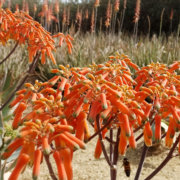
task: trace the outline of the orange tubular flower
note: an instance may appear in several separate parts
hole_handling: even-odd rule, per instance
[[[88,126],[87,120],[85,120],[84,123],[84,133],[87,139],[90,138],[91,135],[90,130]],[[86,141],[85,140],[85,142],[86,142]]]
[[[31,129],[28,130],[20,132],[17,136],[18,138],[22,138],[32,133],[34,131]]]
[[[149,121],[145,124],[145,128],[146,136],[150,139],[152,139],[153,134]]]
[[[18,128],[18,125],[21,119],[22,115],[22,113],[16,113],[15,118],[13,120],[12,126],[14,130]]]
[[[63,78],[62,77],[60,84],[59,82],[58,89],[59,91],[63,91],[66,83],[67,81],[67,79]]]
[[[145,127],[143,131],[144,135],[144,141],[147,147],[148,145],[148,147],[152,146],[152,139],[149,139],[147,135],[147,133]]]
[[[78,101],[76,98],[74,98],[71,100],[71,104],[70,102],[68,107],[64,112],[64,113],[67,119],[70,117],[73,111],[75,103],[76,105]]]
[[[61,77],[59,76],[55,76],[47,82],[51,87],[55,85],[59,79]]]
[[[48,141],[48,137],[47,136],[43,136],[42,139],[42,145],[43,153],[46,154],[50,154],[50,150],[51,152],[50,147]]]
[[[6,147],[5,152],[13,152],[17,149],[23,145],[24,141],[23,137],[22,139],[18,139],[14,140],[11,144]]]
[[[137,121],[139,126],[142,125],[142,121],[141,116],[137,115]]]
[[[137,146],[136,142],[133,131],[131,123],[130,124],[131,136],[129,138],[129,146],[131,149],[135,149]]]
[[[111,93],[114,97],[119,98],[121,97],[121,93],[115,90],[114,90],[108,86],[106,85],[104,85],[106,89],[107,92]]]
[[[41,51],[42,56],[41,57],[41,63],[44,64],[45,64],[45,55],[46,51],[47,50],[43,49]]]
[[[135,101],[131,101],[130,103],[133,107],[137,109],[141,109],[141,106]]]
[[[96,119],[97,107],[99,104],[99,102],[95,100],[92,102],[91,108],[89,114],[89,119],[88,117],[89,122],[95,122]]]
[[[141,86],[143,85],[143,82],[142,81],[138,81],[137,84],[136,88],[135,86],[135,91],[139,92],[137,91],[139,91]]]
[[[161,105],[160,103],[160,99],[161,98],[157,97],[156,98],[154,105],[157,110],[159,110]]]
[[[78,93],[79,93],[79,90],[78,89],[73,91],[67,95],[64,96],[63,100],[66,101],[68,100]]]
[[[53,153],[53,157],[56,163],[58,171],[58,176],[60,180],[67,180],[67,175],[65,169],[64,164],[62,160],[61,153],[60,151],[56,151]]]
[[[82,149],[86,149],[86,145],[80,140],[71,134],[65,131],[65,132],[62,133],[67,136],[67,137],[73,141],[78,144],[78,146]]]
[[[125,155],[127,147],[127,142],[122,133],[121,132],[120,139],[118,147],[118,150],[120,155]]]
[[[14,169],[11,174],[9,178],[9,180],[17,180],[22,171],[29,161],[30,158],[29,157],[27,154],[21,154],[18,158],[18,160]]]
[[[90,99],[92,94],[93,94],[92,90],[88,90],[88,91],[85,97],[84,98],[83,102],[86,103],[88,103]]]
[[[149,120],[148,116],[146,116],[144,112],[141,110],[137,109],[133,109],[133,110],[135,114],[140,116],[142,118],[142,122],[141,120],[142,124],[144,124]]]
[[[162,114],[162,119],[163,119],[167,118],[170,113],[171,113],[170,109],[167,110],[169,111],[164,111]]]
[[[16,97],[16,99],[11,102],[9,106],[9,108],[12,108],[13,107],[25,97],[23,96],[25,95],[21,94],[20,95]]]
[[[177,124],[180,124],[180,116],[178,114],[176,109],[170,105],[169,108],[173,116],[175,121],[176,121]]]
[[[118,108],[121,112],[128,115],[131,121],[132,120],[136,119],[136,116],[132,110],[127,107],[124,103],[111,97],[111,99],[109,99],[112,104],[113,105]]]
[[[74,118],[78,116],[82,108],[84,101],[83,103],[84,97],[81,97],[72,115]]]
[[[67,147],[65,148],[60,150],[60,152],[62,156],[65,170],[67,175],[67,179],[69,180],[73,180],[73,176],[72,161],[72,153],[73,153],[71,149]]]
[[[102,120],[103,119],[107,118],[112,109],[112,106],[108,106],[108,108],[106,110],[102,111],[101,116]]]
[[[72,132],[73,131],[73,127],[69,125],[61,125],[59,124],[56,126],[57,130],[64,131]]]
[[[85,112],[80,112],[80,113],[77,119],[77,123],[76,134],[76,138],[81,139],[79,140],[84,141],[84,122],[87,118],[87,116]]]
[[[121,127],[122,127],[124,132],[125,132],[126,137],[130,137],[131,136],[131,132],[129,124],[129,119],[127,115],[125,114],[118,114],[118,118],[120,123],[122,123]]]
[[[59,136],[62,141],[66,143],[65,144],[73,150],[75,150],[79,149],[79,145],[75,142],[69,138],[64,134],[60,134]]]
[[[103,93],[101,93],[100,96],[101,101],[101,105],[103,109],[107,109],[108,107],[106,99],[106,95]]]
[[[18,91],[14,94],[17,95],[23,94],[28,90],[25,89],[23,89]]]
[[[137,71],[141,70],[140,69],[137,65],[131,62],[126,63]]]
[[[144,92],[142,96],[140,96],[137,100],[137,102],[141,103],[147,98],[149,94],[145,92]]]
[[[176,105],[176,106],[180,106],[180,99],[177,97],[171,96],[171,98],[174,102]]]
[[[78,89],[84,86],[83,85],[81,82],[80,84],[76,84],[76,85],[70,87],[70,91],[73,91]]]

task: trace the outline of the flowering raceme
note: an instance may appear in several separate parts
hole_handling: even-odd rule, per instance
[[[33,167],[33,179],[37,179],[39,172],[39,167],[43,157],[42,154],[47,155],[52,154],[56,162],[58,170],[59,176],[60,178],[62,176],[61,172],[64,168],[64,177],[68,177],[68,179],[73,179],[68,176],[73,176],[72,175],[72,158],[66,162],[67,156],[72,156],[72,152],[80,148],[85,149],[86,145],[82,142],[77,134],[80,130],[81,131],[85,129],[80,128],[84,126],[79,126],[77,131],[73,128],[77,128],[76,126],[72,126],[68,123],[66,118],[68,114],[68,109],[65,109],[65,104],[61,101],[62,93],[66,85],[64,79],[58,84],[58,88],[59,89],[55,90],[51,87],[56,84],[60,77],[56,76],[47,82],[43,83],[36,81],[34,86],[28,83],[24,84],[26,88],[21,90],[16,93],[17,95],[16,99],[9,105],[10,108],[14,107],[18,102],[19,104],[14,112],[13,129],[17,129],[20,125],[21,127],[19,133],[13,142],[7,147],[5,151],[2,155],[2,159],[7,159],[17,148],[22,147],[20,154],[17,161],[22,161],[21,159],[29,156],[28,160],[24,161],[24,166],[20,166],[18,169],[17,165],[9,179],[14,179],[14,175],[18,178],[18,173],[28,164]],[[75,122],[86,120],[86,113],[81,112],[79,116]],[[24,117],[22,114],[28,106],[32,106],[32,111]],[[76,131],[76,136],[71,135]],[[61,155],[64,160],[58,161],[61,159]],[[53,147],[52,143],[56,145]]]
[[[136,120],[136,112],[133,111],[132,108],[140,110],[142,109],[140,105],[136,101],[135,91],[133,89],[133,85],[136,85],[136,82],[132,79],[128,64],[138,70],[139,70],[138,66],[132,63],[130,59],[126,56],[117,54],[117,56],[110,56],[111,60],[104,64],[100,64],[96,65],[95,63],[86,68],[71,68],[60,65],[61,70],[55,69],[50,72],[58,73],[67,78],[67,83],[69,80],[69,93],[65,91],[63,99],[64,103],[70,105],[67,109],[69,115],[68,119],[72,121],[74,118],[78,117],[83,112],[88,112],[88,120],[94,127],[95,133],[97,130],[96,117],[98,113],[100,116],[101,127],[103,126],[103,122],[107,119],[110,120],[115,114],[119,114],[111,124],[110,126],[114,126],[114,123],[117,127],[121,127],[125,141],[129,140],[131,148],[135,148],[136,146],[132,129],[134,125],[138,123]],[[98,142],[96,149],[98,156],[95,151],[95,157],[99,157],[102,151],[100,146]],[[121,142],[119,143],[124,145],[120,146],[119,152],[122,154],[125,154],[125,146],[127,145]],[[148,119],[148,117],[144,115],[145,117],[142,122],[145,123]],[[107,131],[107,127],[103,132],[104,138]],[[77,103],[77,106],[72,105]],[[140,119],[138,124],[141,124]]]
[[[180,92],[179,81],[180,77],[174,71],[179,68],[179,62],[176,62],[168,67],[165,64],[153,63],[141,69],[130,60],[126,55],[117,53],[116,56],[109,56],[110,60],[104,64],[93,64],[88,67],[82,68],[59,65],[59,69],[52,69],[51,72],[56,74],[53,78],[44,83],[36,81],[34,86],[29,83],[25,83],[25,88],[16,92],[17,98],[9,104],[10,109],[18,104],[14,112],[14,117],[12,125],[13,129],[21,128],[14,142],[10,144],[2,155],[2,159],[7,159],[17,148],[22,147],[18,161],[22,160],[24,162],[19,168],[16,166],[12,174],[18,176],[24,167],[28,164],[33,167],[33,178],[36,179],[39,174],[39,166],[44,156],[52,154],[57,165],[59,179],[63,178],[68,179],[73,179],[72,168],[72,153],[79,148],[86,149],[84,142],[88,142],[91,135],[88,125],[89,122],[94,128],[95,133],[99,131],[97,121],[98,114],[99,116],[100,128],[103,128],[106,122],[110,122],[108,127],[105,127],[102,131],[102,138],[105,139],[107,133],[111,128],[116,129],[121,129],[120,140],[119,139],[118,150],[120,155],[125,155],[127,148],[127,144],[132,149],[136,148],[136,140],[134,134],[138,127],[143,129],[144,140],[147,146],[152,146],[152,141],[153,133],[151,126],[155,121],[155,141],[160,143],[161,137],[161,120],[169,116],[169,126],[165,141],[167,147],[171,147],[175,133],[179,131],[180,117],[179,109],[180,103],[179,90]],[[102,152],[100,139],[98,139],[95,150],[94,158],[99,158]],[[32,111],[24,117],[23,113],[28,106],[32,107]],[[133,79],[130,71],[130,67],[136,71],[137,77]],[[59,33],[60,39],[69,37]],[[150,98],[153,103],[146,102],[146,98]]]
[[[16,41],[19,45],[24,44],[28,44],[29,62],[30,63],[32,63],[34,57],[38,54],[42,53],[42,56],[41,61],[44,65],[45,61],[45,56],[46,54],[49,59],[51,59],[54,64],[56,64],[56,62],[52,53],[52,51],[56,51],[56,49],[54,43],[55,43],[51,36],[49,32],[44,29],[39,23],[33,20],[31,16],[30,16],[26,13],[22,11],[17,11],[13,13],[8,9],[5,10],[1,8],[0,11],[0,23],[1,25],[0,40],[4,46],[8,40],[11,39]],[[72,46],[71,42],[72,38],[69,35],[65,36],[63,35],[63,40],[60,40],[60,46],[65,39],[70,53]],[[62,36],[62,34],[59,34],[59,36]]]
[[[156,63],[157,64],[153,63],[145,67],[141,68],[141,70],[137,73],[138,75],[135,80],[136,80],[138,85],[136,86],[136,90],[138,91],[140,90],[147,94],[152,99],[154,106],[155,111],[156,109],[155,122],[155,141],[158,142],[161,140],[161,119],[165,119],[169,118],[169,126],[168,130],[166,134],[165,143],[166,146],[170,148],[172,145],[175,132],[179,132],[180,117],[179,108],[180,99],[179,95],[180,91],[179,87],[180,83],[179,78],[180,78],[175,71],[175,70],[179,69],[179,62],[175,61],[173,64],[168,67],[164,64]],[[149,140],[148,138],[145,142],[148,144]],[[143,85],[147,87],[139,87]],[[145,133],[147,136],[147,131]]]

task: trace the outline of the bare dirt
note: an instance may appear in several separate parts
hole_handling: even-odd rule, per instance
[[[94,151],[97,140],[97,136],[87,144],[87,150],[78,150],[74,153],[73,160],[73,166],[74,180],[110,180],[110,169],[103,155],[97,161],[94,157]],[[145,179],[148,175],[156,169],[160,163],[164,160],[168,153],[170,149],[165,148],[162,141],[162,145],[157,147],[153,147],[149,149],[147,155],[142,171],[140,179],[141,180]],[[127,150],[126,157],[130,160],[131,166],[131,174],[129,178],[125,175],[124,171],[124,167],[122,165],[122,159],[125,157],[121,156],[119,157],[118,166],[117,180],[133,180],[140,160],[141,154],[143,147],[143,138],[137,143],[137,149],[133,150],[129,149]],[[171,159],[171,160],[152,180],[180,180],[180,162],[179,157],[176,157]],[[41,170],[39,180],[49,180],[51,179],[46,165],[44,161],[41,166]],[[28,167],[25,172],[21,175],[20,180],[31,180],[32,168]],[[57,171],[55,163],[51,156],[52,165],[57,176]],[[109,144],[106,140],[105,143],[108,153],[109,151]],[[174,153],[177,154],[177,147]],[[93,129],[91,129],[91,130],[93,134]]]

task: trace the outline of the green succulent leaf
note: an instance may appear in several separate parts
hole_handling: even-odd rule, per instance
[[[0,170],[0,180],[4,180],[4,176],[6,165],[6,161],[5,161]]]
[[[19,158],[16,158],[12,164],[5,170],[5,172],[9,172],[10,171],[16,166],[17,160]]]
[[[6,122],[8,122],[13,116],[13,114],[9,114],[11,115],[6,115],[8,116],[3,117],[3,121]]]
[[[4,126],[3,121],[2,112],[0,110],[0,148],[2,146],[3,140],[2,141],[3,136]]]
[[[3,88],[3,91],[5,91],[11,86],[12,78],[12,72],[9,72],[7,75]]]

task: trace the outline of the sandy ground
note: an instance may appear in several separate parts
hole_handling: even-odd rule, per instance
[[[73,166],[74,180],[110,180],[110,170],[103,155],[97,161],[94,157],[94,151],[97,140],[97,136],[87,144],[87,150],[79,150],[74,153],[73,162]],[[147,155],[141,175],[140,180],[145,179],[164,159],[168,153],[170,149],[165,148],[163,144],[158,147],[153,147],[149,149]],[[131,165],[131,174],[129,178],[125,175],[123,166],[122,165],[122,159],[125,157],[121,156],[119,157],[118,166],[118,171],[117,180],[133,180],[138,166],[142,151],[143,147],[143,137],[138,143],[137,149],[133,150],[129,149],[127,150],[126,157],[130,159]],[[180,180],[180,162],[179,157],[174,157],[152,180]],[[39,180],[50,180],[51,178],[48,173],[48,169],[44,161],[41,166],[41,170]],[[21,175],[20,180],[31,180],[32,169],[28,167],[25,172]],[[51,158],[53,167],[57,175],[57,171],[55,163],[52,157]],[[108,153],[109,151],[109,143],[105,141],[105,143]],[[177,148],[175,152],[177,155]]]

